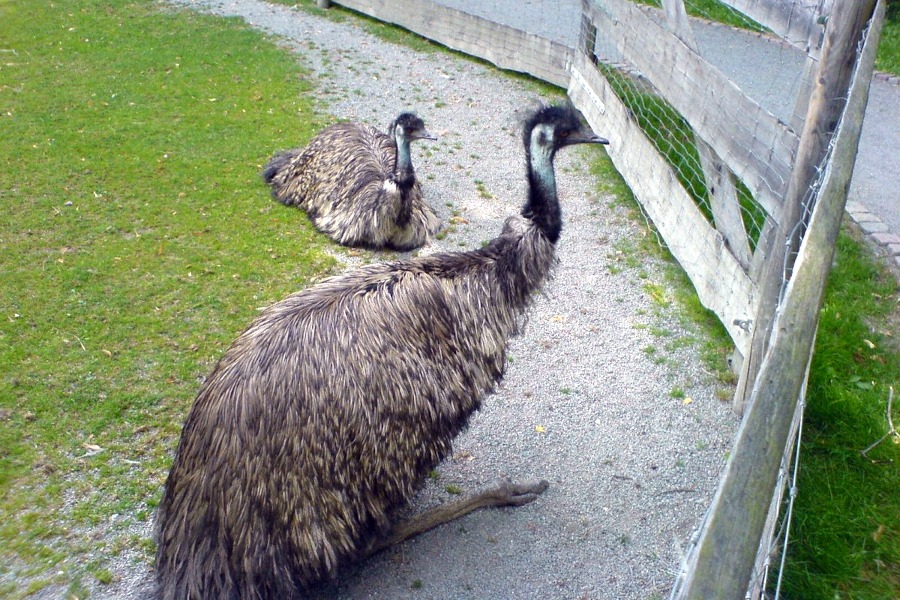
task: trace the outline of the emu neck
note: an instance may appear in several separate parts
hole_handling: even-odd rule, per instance
[[[550,242],[555,244],[559,239],[561,231],[561,211],[558,200],[553,162],[554,154],[552,149],[537,143],[533,140],[526,152],[527,161],[528,198],[521,215],[531,220],[534,224],[547,238]]]
[[[407,192],[413,185],[415,180],[415,175],[411,159],[410,140],[405,137],[398,137],[396,142],[397,148],[397,153],[396,164],[394,174],[394,180],[403,193]]]

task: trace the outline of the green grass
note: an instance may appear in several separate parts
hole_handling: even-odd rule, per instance
[[[149,555],[153,545],[124,534],[126,525],[149,519],[168,468],[181,423],[203,375],[261,308],[329,271],[334,261],[322,252],[324,241],[297,211],[278,210],[258,176],[261,166],[273,151],[303,143],[324,121],[313,112],[310,88],[292,56],[240,22],[165,10],[152,1],[76,0],[55,4],[0,0],[0,198],[0,265],[0,535],[0,595],[17,596],[53,583],[68,585],[75,595],[83,580],[109,581],[108,559],[130,547]],[[112,543],[94,538],[89,529],[98,526],[123,533]]]
[[[761,32],[768,30],[757,23],[745,17],[740,13],[716,0],[685,0],[685,9],[688,15],[745,29]],[[662,0],[633,0],[636,2],[662,9]]]
[[[881,39],[876,57],[875,68],[881,71],[900,76],[900,0],[889,0],[886,11],[886,16],[881,35]]]
[[[695,344],[704,367],[722,384],[731,385],[736,381],[728,361],[734,345],[724,327],[713,312],[703,306],[686,274],[665,246],[650,222],[644,221],[640,206],[625,182],[605,153],[598,153],[590,165],[590,170],[596,182],[598,194],[615,197],[613,203],[628,210],[629,218],[646,224],[645,234],[629,243],[616,246],[616,253],[606,257],[607,267],[614,274],[630,269],[637,272],[640,279],[647,277],[641,269],[647,255],[660,259],[662,281],[645,281],[641,284],[653,303],[653,317],[660,320],[663,316],[675,316],[680,322],[682,331],[673,345]],[[652,324],[641,326],[657,337],[670,337],[672,332]],[[658,355],[651,359],[658,362],[664,359]],[[673,303],[678,310],[672,310]]]
[[[875,265],[866,246],[846,233],[839,239],[836,262],[827,287],[809,382],[795,514],[783,590],[788,598],[850,598],[867,599],[896,598],[900,585],[900,444],[888,438],[864,457],[860,452],[887,433],[886,405],[889,385],[895,388],[893,420],[900,423],[900,355],[897,338],[899,288],[896,277]]]

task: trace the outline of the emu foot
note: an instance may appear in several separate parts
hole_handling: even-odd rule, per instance
[[[504,477],[473,495],[470,500],[481,497],[484,503],[475,508],[491,506],[522,506],[533,501],[550,486],[546,480],[534,480],[522,483],[515,483]]]
[[[363,556],[370,556],[398,543],[426,532],[438,526],[456,519],[481,508],[505,506],[520,506],[530,503],[549,487],[547,480],[534,480],[522,483],[516,483],[504,478],[476,492],[454,501],[449,502],[409,518],[405,521],[395,524],[389,537],[380,541],[366,551]]]

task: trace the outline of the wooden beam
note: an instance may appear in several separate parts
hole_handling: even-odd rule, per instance
[[[767,28],[786,41],[817,59],[820,49],[820,41],[825,27],[816,22],[819,16],[815,5],[799,0],[720,0],[725,4]]]
[[[709,200],[715,226],[726,240],[728,248],[745,270],[749,270],[751,259],[749,240],[743,218],[733,174],[710,146],[701,139],[697,139],[696,144],[705,180]],[[667,26],[678,38],[694,52],[698,52],[697,45],[688,19],[683,0],[663,0]]]
[[[758,280],[760,301],[755,318],[750,354],[744,362],[734,401],[734,410],[740,414],[748,401],[770,337],[771,327],[784,280],[789,276],[791,266],[803,229],[803,201],[815,179],[845,104],[850,80],[855,64],[859,34],[865,22],[861,14],[871,15],[876,0],[858,0],[852,3],[838,2],[830,19],[820,60],[797,153],[797,158],[786,194],[778,229],[765,242],[762,251],[766,253],[764,270]]]
[[[573,58],[569,95],[574,105],[581,110],[593,129],[611,141],[607,150],[614,164],[665,239],[669,249],[691,279],[702,303],[718,315],[741,353],[746,351],[749,335],[739,324],[755,312],[753,284],[736,259],[726,250],[724,239],[708,222],[679,182],[673,170],[646,136],[631,114],[587,56],[578,51]]]
[[[781,203],[786,190],[799,139],[787,126],[748,97],[732,82],[683,43],[645,14],[640,7],[626,0],[604,0],[602,8],[592,1],[582,4],[591,18],[597,25],[600,35],[614,42],[625,60],[636,67],[689,123],[697,135],[710,145],[728,166],[747,186],[766,212],[778,221]]]
[[[733,450],[714,500],[707,526],[701,535],[695,563],[689,566],[686,581],[677,598],[710,600],[743,598],[753,575],[753,565],[794,413],[811,353],[826,281],[831,267],[835,244],[839,232],[858,145],[884,10],[884,0],[878,0],[878,9],[858,64],[831,158],[827,165],[820,192],[774,327],[772,342],[753,390],[753,399],[739,429]],[[860,33],[858,16],[869,22],[875,0],[859,0],[855,7],[846,2],[853,14],[841,10],[828,28],[837,30],[836,36],[849,41],[854,47]],[[822,60],[842,62],[840,56],[829,57],[829,43],[826,39]],[[833,43],[832,48],[845,47]]]
[[[406,0],[402,2],[387,0],[333,0],[334,3],[384,21],[395,24],[450,48],[488,61],[501,68],[528,74],[542,80],[564,88],[569,84],[567,66],[571,50],[563,44],[427,0]]]

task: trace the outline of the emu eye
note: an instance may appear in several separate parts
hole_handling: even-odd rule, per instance
[[[568,137],[571,133],[571,131],[567,130],[565,130],[560,132],[560,137],[564,138]]]

